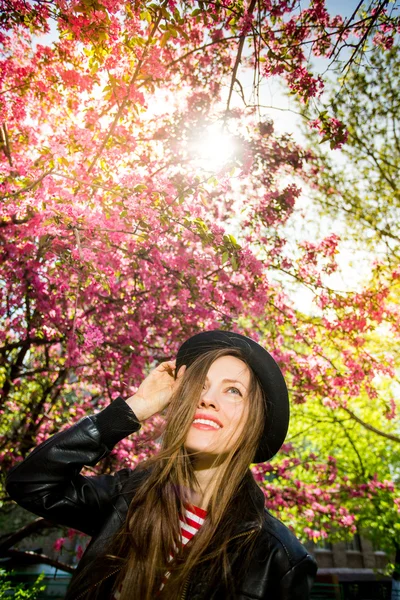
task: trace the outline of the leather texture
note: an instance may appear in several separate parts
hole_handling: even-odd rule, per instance
[[[83,476],[80,472],[84,466],[93,466],[108,455],[117,441],[138,430],[140,426],[134,414],[122,398],[118,398],[107,407],[95,415],[85,417],[71,427],[51,437],[36,448],[20,463],[10,470],[7,477],[7,491],[16,502],[28,510],[53,522],[82,531],[92,538],[77,568],[76,574],[90,562],[92,567],[83,587],[77,587],[73,577],[65,600],[77,600],[84,592],[104,579],[104,572],[96,571],[96,559],[109,540],[124,523],[130,502],[138,485],[149,472],[123,469],[113,475]],[[264,495],[249,471],[247,480],[250,496],[254,505],[263,515],[263,527],[258,531],[255,550],[245,576],[234,598],[238,600],[308,600],[317,568],[315,560],[287,527],[264,508]],[[194,572],[187,587],[185,595],[185,600],[222,600],[226,598],[218,589],[207,592],[207,564],[203,563]],[[258,523],[247,519],[245,515],[238,519],[236,535],[258,527]],[[241,558],[232,552],[232,572]],[[109,577],[107,582],[109,591],[104,598],[111,596],[113,577]]]

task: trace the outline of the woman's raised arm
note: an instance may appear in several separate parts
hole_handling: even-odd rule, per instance
[[[117,442],[140,429],[140,423],[163,409],[168,403],[185,370],[184,365],[180,370],[176,381],[173,377],[175,361],[163,362],[151,372],[140,385],[137,393],[126,401],[119,397],[107,407],[95,415],[85,417],[71,427],[54,435],[34,449],[23,461],[11,469],[7,476],[6,487],[9,494],[18,504],[37,515],[44,517],[61,525],[65,525],[92,535],[100,528],[105,515],[110,511],[123,483],[129,475],[130,469],[123,469],[114,475],[84,476],[79,473],[84,466],[93,466],[109,454]]]
[[[93,466],[109,454],[117,442],[140,429],[140,422],[128,404],[120,396],[98,414],[82,418],[79,422],[67,429],[54,435],[34,449],[23,461],[12,468],[7,475],[6,488],[10,496],[20,505],[33,513],[65,526],[93,535],[101,525],[105,514],[112,508],[113,497],[117,494],[127,474],[127,469],[120,471],[114,475],[84,476],[79,473],[84,466]]]

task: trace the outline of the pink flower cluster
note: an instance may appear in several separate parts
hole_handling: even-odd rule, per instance
[[[322,141],[329,141],[331,149],[339,149],[347,142],[348,136],[348,132],[344,123],[343,123],[334,117],[329,117],[325,115],[320,115],[320,117],[310,122],[310,127],[318,130],[318,133],[323,137]]]

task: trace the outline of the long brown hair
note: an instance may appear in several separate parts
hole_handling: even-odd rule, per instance
[[[216,581],[234,594],[233,576],[228,558],[227,547],[239,515],[251,514],[261,528],[262,517],[251,504],[251,499],[245,489],[249,476],[254,482],[249,466],[253,459],[263,430],[265,415],[265,401],[262,389],[256,376],[250,367],[250,386],[247,394],[248,410],[247,420],[239,437],[229,452],[226,459],[216,471],[216,479],[211,498],[207,507],[207,516],[200,530],[183,549],[181,539],[180,516],[184,510],[184,504],[190,501],[189,491],[198,488],[192,457],[187,451],[184,444],[202,393],[205,378],[212,363],[221,356],[232,355],[248,364],[240,349],[218,349],[203,353],[187,369],[178,388],[173,395],[167,410],[165,427],[160,452],[136,468],[148,470],[150,474],[140,483],[130,504],[125,524],[114,537],[103,557],[109,569],[121,567],[114,590],[123,582],[120,600],[153,600],[157,595],[164,575],[168,570],[171,574],[162,591],[162,598],[177,599],[184,583],[194,568],[205,561],[210,561],[207,572],[207,580],[212,587]],[[255,541],[244,535],[241,546],[249,553]],[[174,547],[180,549],[170,563],[169,556]],[[101,597],[101,586],[97,586],[97,597]],[[238,573],[235,567],[235,578]]]

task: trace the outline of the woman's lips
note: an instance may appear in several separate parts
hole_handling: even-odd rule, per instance
[[[219,428],[211,426],[207,424],[201,423],[192,423],[192,426],[196,428],[204,430],[217,431]]]

